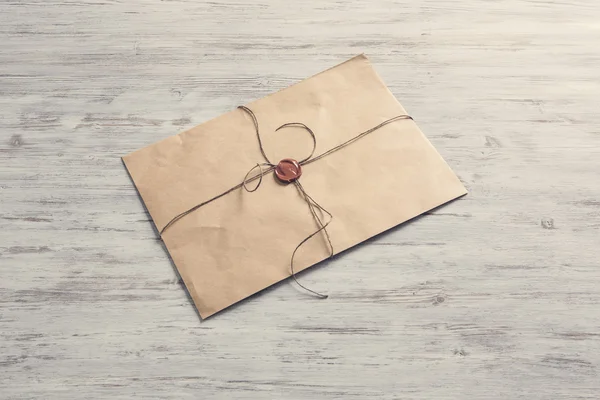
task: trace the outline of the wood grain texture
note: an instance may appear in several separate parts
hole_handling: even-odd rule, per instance
[[[316,1],[247,1],[5,0],[0,3],[0,399],[189,399],[597,399],[600,392],[600,114],[597,109],[600,90],[600,7],[596,0],[554,1]],[[331,295],[325,302],[310,298],[289,283],[280,284],[207,321],[199,320],[118,157],[307,77],[364,51],[392,90],[470,190],[470,195],[383,235],[302,276],[305,284]]]

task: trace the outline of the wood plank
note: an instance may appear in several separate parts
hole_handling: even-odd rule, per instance
[[[386,0],[278,2],[225,1],[5,0],[0,5],[0,399],[144,398],[427,399],[596,399],[600,390],[600,241],[600,114],[596,111],[600,89],[600,9],[595,1],[512,0],[491,2],[433,0],[426,3]],[[302,282],[331,296],[327,301],[312,300],[291,283],[280,284],[207,321],[200,321],[161,245],[118,157],[295,82],[364,51],[392,90],[471,191],[468,196],[379,237],[302,276]]]

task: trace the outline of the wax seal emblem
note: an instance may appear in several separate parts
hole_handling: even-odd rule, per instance
[[[275,169],[275,174],[279,180],[285,183],[290,183],[301,177],[302,172],[301,167],[299,163],[295,160],[287,158],[280,161],[277,165]]]

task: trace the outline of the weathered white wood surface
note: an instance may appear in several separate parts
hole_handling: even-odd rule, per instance
[[[340,1],[252,1],[2,0],[0,10],[0,398],[5,399],[183,399],[598,399],[600,392],[600,7],[597,1]],[[331,294],[327,301],[314,300],[286,282],[204,322],[199,320],[118,157],[334,65],[364,51],[393,91],[468,187],[470,195],[370,242],[301,277],[308,286]]]

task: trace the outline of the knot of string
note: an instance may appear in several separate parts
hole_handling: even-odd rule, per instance
[[[266,153],[261,139],[258,121],[253,111],[245,106],[238,107],[249,115],[252,119],[260,151],[266,162],[258,163],[248,171],[242,182],[210,199],[196,205],[172,218],[160,231],[161,236],[169,227],[182,218],[203,206],[224,196],[238,189],[242,188],[248,192],[254,192],[260,187],[264,175],[268,174],[276,169],[276,165],[271,162]],[[295,256],[299,249],[309,240],[322,231],[328,244],[329,254],[328,259],[334,256],[334,249],[327,228],[334,216],[315,201],[306,191],[298,179],[292,180],[292,182],[308,206],[310,212],[317,226],[316,230],[302,240],[293,251],[290,260],[290,270],[291,276],[300,287],[321,299],[326,299],[328,296],[307,288],[298,281],[294,267]],[[302,166],[314,162],[355,142],[365,136],[393,122],[401,120],[413,120],[411,116],[403,114],[391,118],[370,129],[363,132],[315,157],[314,155],[317,145],[316,135],[309,127],[302,123],[292,122],[281,125],[276,131],[288,127],[299,127],[305,129],[311,136],[313,146],[309,155],[297,163]],[[248,184],[257,180],[259,181],[252,188]],[[258,174],[252,175],[255,170],[259,170]]]

